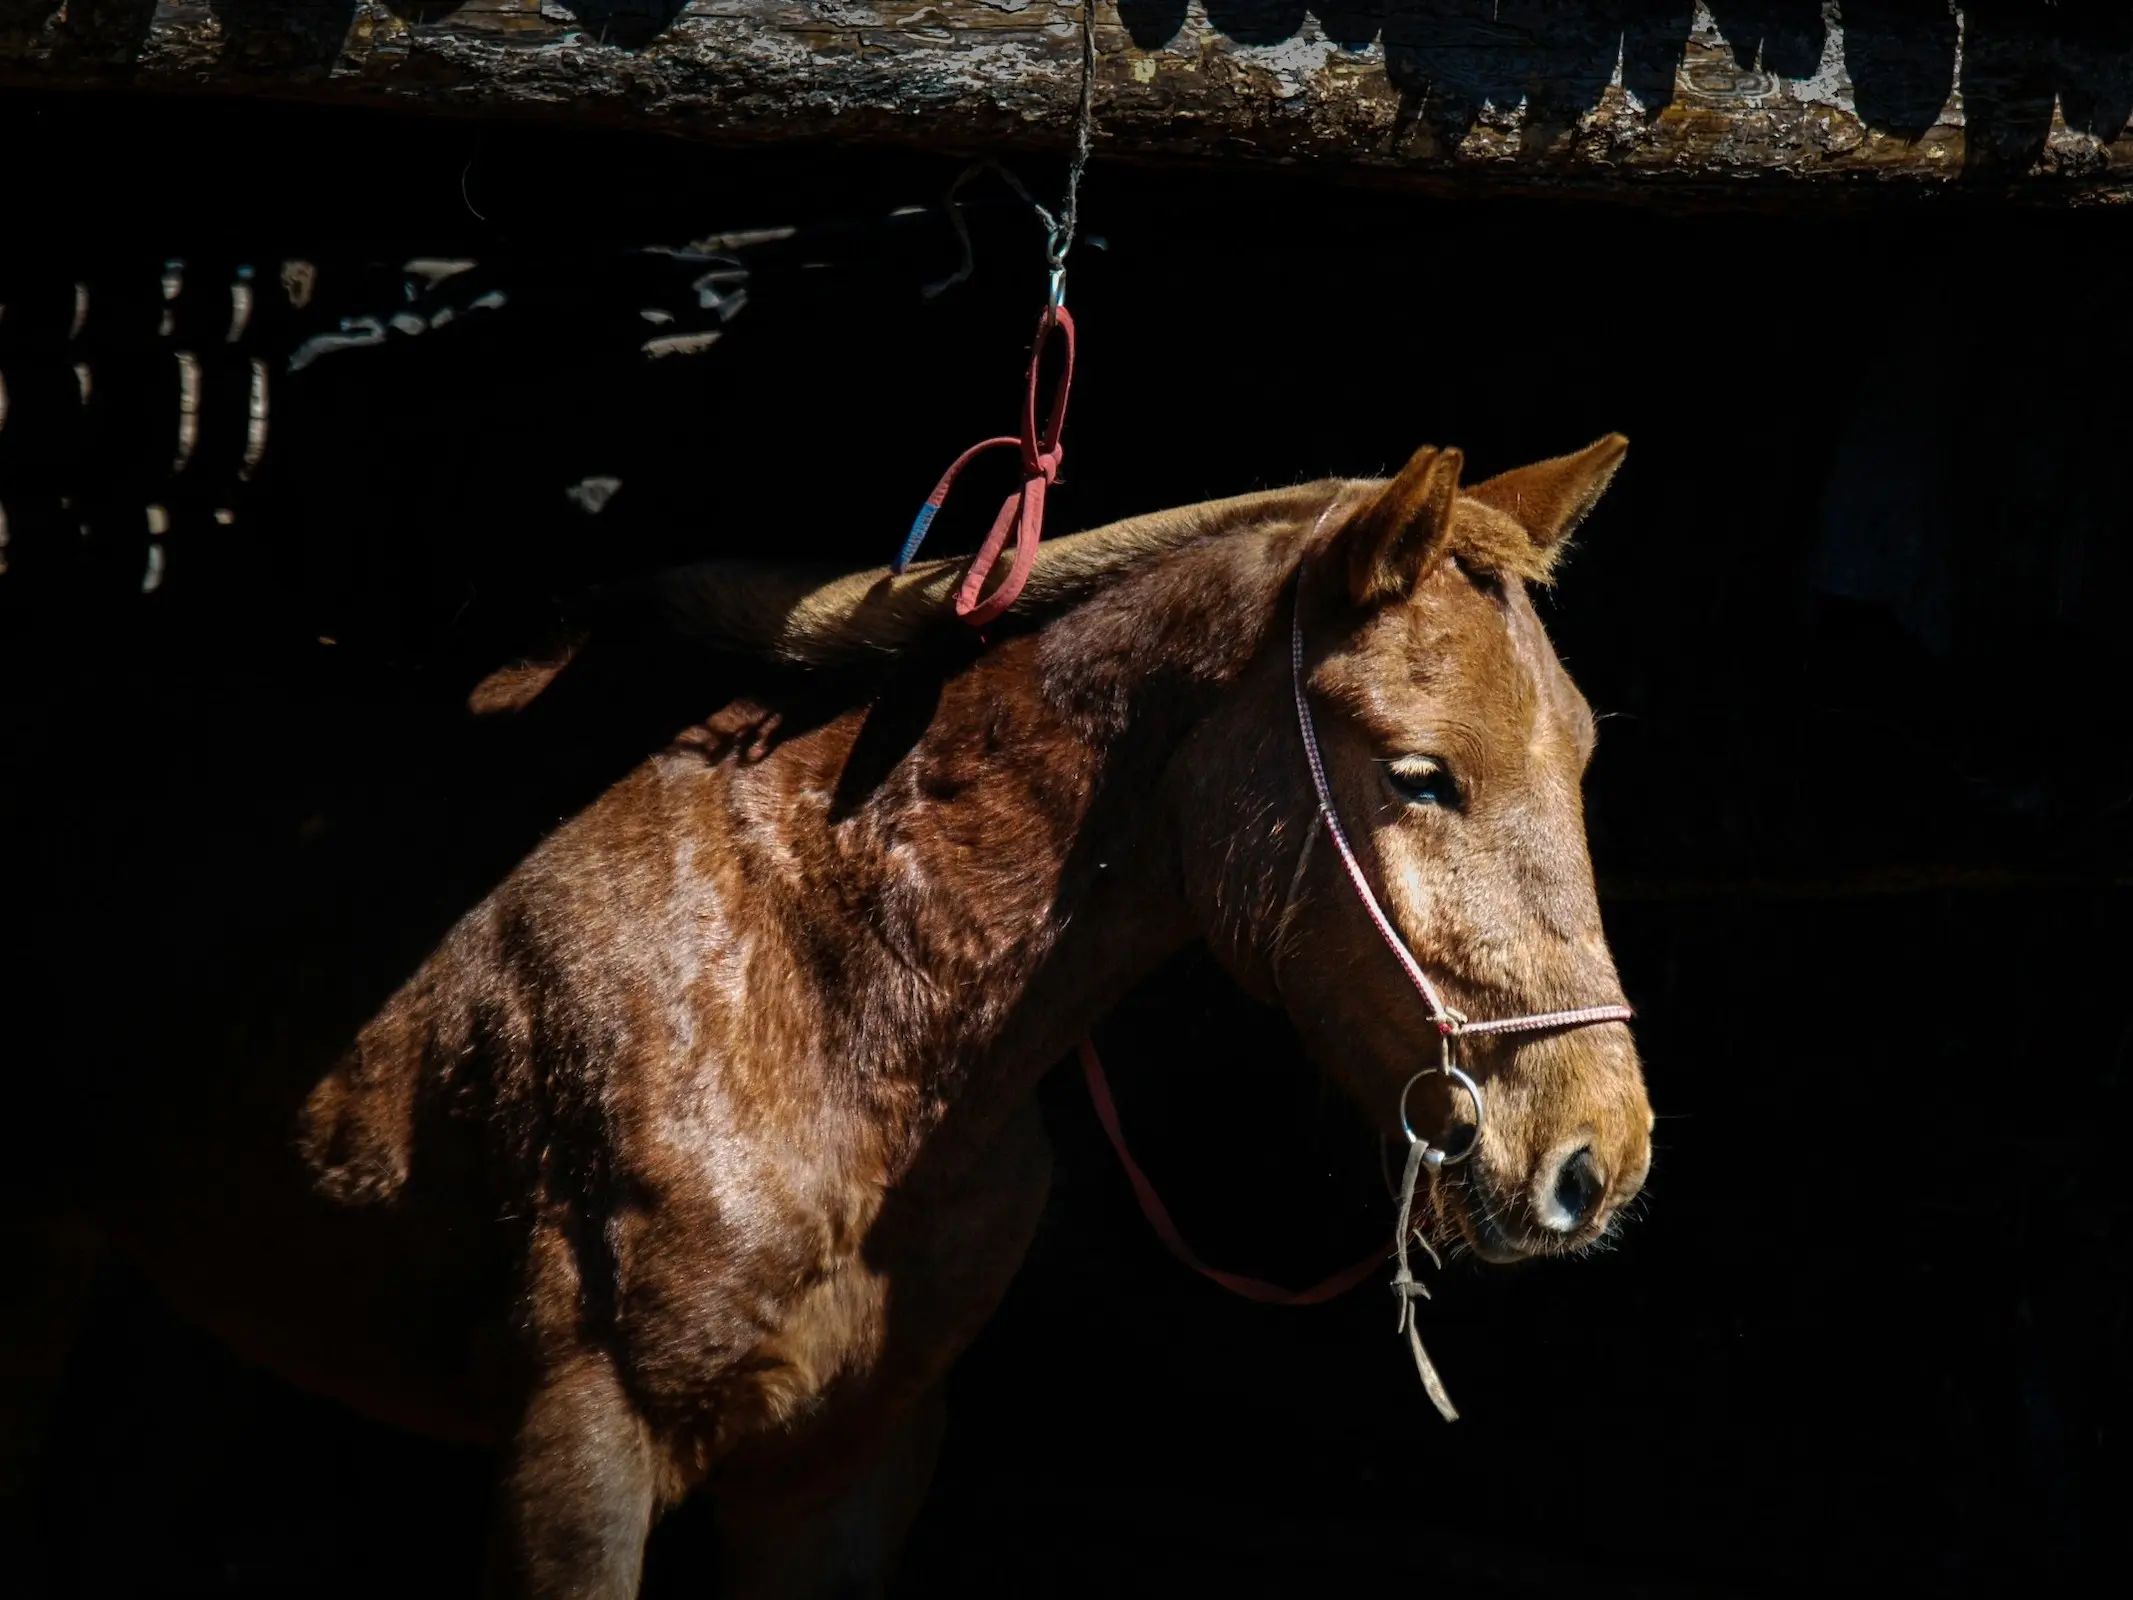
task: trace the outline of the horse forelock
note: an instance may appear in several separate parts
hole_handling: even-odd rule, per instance
[[[1468,566],[1492,575],[1545,585],[1551,583],[1563,547],[1559,544],[1545,545],[1536,542],[1528,530],[1507,513],[1463,497],[1456,506],[1449,544],[1449,552]]]

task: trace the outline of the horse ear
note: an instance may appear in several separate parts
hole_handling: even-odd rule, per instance
[[[1464,491],[1466,497],[1511,517],[1525,529],[1540,554],[1548,561],[1586,516],[1609,485],[1628,449],[1626,437],[1611,433],[1578,452],[1528,465],[1499,475]]]
[[[1459,450],[1424,447],[1342,528],[1339,538],[1346,547],[1350,592],[1356,603],[1368,606],[1407,596],[1444,550],[1451,531],[1464,455]]]

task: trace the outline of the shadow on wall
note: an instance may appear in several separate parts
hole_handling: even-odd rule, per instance
[[[1913,140],[1932,128],[1959,87],[1969,131],[1968,167],[1993,172],[2025,169],[2044,149],[2056,100],[2071,131],[2113,139],[2133,116],[2133,15],[2121,10],[2049,8],[1992,0],[1955,9],[1944,0],[1846,0],[1839,13],[1835,51],[1853,86],[1857,111],[1869,128]],[[1328,40],[1357,51],[1382,39],[1388,75],[1404,96],[1406,114],[1454,143],[1472,129],[1483,105],[1525,102],[1539,138],[1567,128],[1598,103],[1620,60],[1622,85],[1652,112],[1671,103],[1695,14],[1690,0],[1332,0],[1312,10]],[[1833,40],[1822,0],[1710,0],[1709,10],[1740,74],[1805,79],[1817,74]],[[1266,46],[1300,36],[1307,8],[1298,0],[1207,0],[1212,26],[1240,44]],[[1135,45],[1160,49],[1184,28],[1186,0],[1120,0],[1119,13]]]
[[[1325,38],[1349,50],[1384,42],[1384,67],[1416,116],[1447,139],[1463,139],[1485,105],[1526,105],[1543,134],[1569,126],[1598,103],[1620,60],[1622,85],[1652,112],[1670,104],[1695,8],[1688,0],[1334,0],[1309,8],[1299,0],[1207,0],[1207,20],[1240,45],[1278,45],[1301,34],[1306,12],[1315,13]],[[1959,86],[1967,119],[1970,169],[2021,171],[2038,157],[2051,129],[2054,99],[2072,131],[2112,140],[2133,116],[2133,12],[1988,0],[1954,9],[1946,0],[1844,0],[1836,46],[1866,127],[1912,140],[1936,124]],[[1711,0],[1711,16],[1740,73],[1807,79],[1821,69],[1831,38],[1822,0]],[[1120,0],[1117,13],[1137,47],[1160,50],[1185,27],[1187,0]]]
[[[1831,14],[1821,0],[1708,0],[1712,20],[1729,49],[1734,82],[1705,86],[1749,100],[1766,93],[1769,80],[1813,78],[1835,45],[1863,122],[1882,133],[1913,141],[1937,124],[1958,89],[1967,132],[1965,170],[1987,176],[2022,172],[2044,151],[2056,105],[2070,131],[2111,140],[2133,119],[2133,8],[2044,6],[2020,0],[1847,0]],[[1596,106],[1620,65],[1622,85],[1651,112],[1671,104],[1695,17],[1694,0],[1322,0],[1206,0],[1212,28],[1240,45],[1264,47],[1299,39],[1313,15],[1321,37],[1354,52],[1382,41],[1388,77],[1402,95],[1402,124],[1423,124],[1454,145],[1473,128],[1484,106],[1526,105],[1529,142],[1546,144]],[[322,75],[337,59],[354,15],[354,0],[211,0],[226,30],[222,63],[281,74]],[[40,37],[75,57],[129,63],[146,42],[156,8],[147,0],[0,0],[0,56]],[[667,34],[688,0],[561,0],[560,7],[594,43],[641,51]],[[1144,52],[1168,46],[1186,26],[1188,0],[1117,0],[1118,16],[1133,44]],[[386,0],[396,15],[417,26],[442,24],[461,8],[458,0]]]
[[[663,35],[688,4],[688,0],[567,0],[566,7],[578,21],[585,33],[601,43],[633,51],[645,49]]]

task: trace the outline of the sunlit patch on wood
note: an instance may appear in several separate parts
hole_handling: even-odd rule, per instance
[[[201,392],[201,367],[197,356],[189,352],[179,352],[176,357],[178,384],[175,452],[170,470],[174,474],[183,472],[192,460],[198,439]]]
[[[230,287],[231,307],[231,318],[226,337],[226,343],[239,343],[248,327],[253,307],[253,269],[248,266],[239,266]]]
[[[250,361],[250,380],[247,405],[246,442],[239,472],[239,480],[249,480],[264,456],[268,430],[268,374],[265,360],[255,358]]]

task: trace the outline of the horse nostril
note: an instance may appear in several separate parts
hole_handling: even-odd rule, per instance
[[[1579,1149],[1566,1158],[1558,1170],[1552,1193],[1556,1215],[1544,1219],[1558,1231],[1571,1233],[1591,1216],[1604,1192],[1604,1183],[1591,1149],[1588,1145]]]

